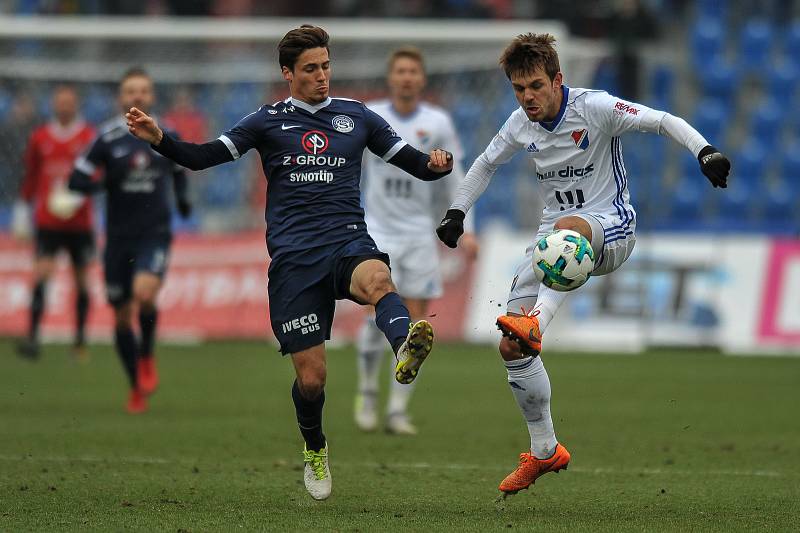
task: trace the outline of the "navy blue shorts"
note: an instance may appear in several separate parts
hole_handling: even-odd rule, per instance
[[[171,235],[155,235],[149,236],[118,238],[110,238],[106,245],[104,256],[104,268],[106,288],[108,302],[113,306],[117,306],[127,303],[132,297],[133,280],[136,272],[147,272],[163,278],[167,269],[171,239]]]
[[[351,241],[292,254],[270,264],[268,289],[271,324],[274,333],[280,344],[281,354],[293,354],[320,344],[329,339],[334,316],[336,299],[354,299],[349,291],[352,274],[357,265],[368,259],[378,259],[389,265],[389,255],[379,251],[373,239],[364,231]]]

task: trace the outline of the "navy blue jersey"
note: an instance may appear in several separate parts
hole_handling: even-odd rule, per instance
[[[274,262],[284,254],[303,251],[349,240],[353,234],[352,230],[365,228],[364,213],[360,203],[360,181],[362,157],[365,148],[387,161],[400,151],[406,144],[382,118],[358,101],[332,97],[315,106],[291,98],[273,105],[266,105],[246,116],[219,138],[227,147],[235,160],[253,147],[259,152],[268,182],[266,219],[268,250]]]
[[[107,211],[106,224],[109,238],[149,235],[169,235],[171,231],[171,214],[172,188],[179,197],[186,193],[186,178],[184,169],[150,148],[150,144],[129,134],[124,118],[120,117],[109,121],[101,127],[100,134],[86,154],[78,158],[70,183],[71,189],[87,192],[92,192],[102,189],[107,192],[106,207]],[[97,170],[102,168],[104,176],[100,185],[92,179]]]

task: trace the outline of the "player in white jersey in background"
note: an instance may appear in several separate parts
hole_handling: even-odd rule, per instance
[[[363,179],[365,211],[368,230],[380,249],[389,254],[392,270],[392,277],[413,321],[426,318],[429,301],[442,295],[442,283],[436,242],[433,233],[436,223],[434,196],[439,183],[423,183],[369,153],[365,155]],[[441,181],[447,188],[448,204],[456,187],[464,177],[460,162],[463,152],[449,113],[440,108],[421,100],[426,81],[423,54],[415,47],[402,47],[394,51],[388,59],[387,80],[390,98],[367,103],[368,107],[384,118],[397,133],[421,150],[438,146],[454,154],[454,167],[451,175]],[[355,424],[364,431],[374,431],[378,426],[378,395],[381,363],[384,358],[386,345],[383,335],[377,327],[373,316],[369,316],[362,327],[358,341],[358,368],[359,382],[355,405]],[[416,427],[411,423],[407,408],[414,384],[401,384],[396,381],[392,369],[391,386],[386,416],[386,429],[390,434],[416,435]],[[477,241],[469,231],[460,242],[471,257],[477,252]]]
[[[569,452],[556,439],[550,411],[551,386],[540,356],[541,337],[566,295],[538,284],[532,269],[532,250],[537,240],[554,229],[567,229],[579,232],[589,240],[595,252],[595,275],[607,274],[619,268],[631,254],[635,241],[636,213],[630,204],[619,136],[627,132],[643,131],[665,135],[683,146],[698,158],[701,171],[715,187],[726,187],[730,164],[727,158],[705,140],[703,136],[681,118],[616,98],[603,91],[570,88],[564,85],[552,35],[524,34],[514,39],[501,56],[500,63],[510,81],[520,106],[508,119],[483,153],[473,163],[437,231],[441,241],[454,248],[463,230],[461,221],[488,184],[496,169],[520,150],[532,158],[545,205],[541,225],[517,270],[508,296],[507,315],[499,317],[497,323],[503,334],[499,349],[508,371],[508,381],[528,427],[530,439],[530,452],[521,453],[519,466],[501,482],[499,489],[505,494],[513,494],[528,487],[542,474],[567,468],[570,458]]]

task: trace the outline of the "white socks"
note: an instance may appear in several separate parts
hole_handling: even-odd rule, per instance
[[[540,332],[543,336],[545,330],[559,308],[564,301],[568,293],[564,292],[556,291],[541,284],[536,303],[531,313],[536,313],[539,322]]]
[[[531,452],[537,459],[549,458],[554,453],[557,442],[553,426],[550,410],[551,388],[549,378],[540,357],[527,357],[522,359],[513,361],[504,361],[508,374],[508,381],[515,398],[521,410],[528,427],[531,443]]]
[[[358,374],[359,378],[358,391],[363,394],[371,395],[376,399],[379,386],[380,367],[388,347],[385,337],[375,323],[374,318],[367,318],[360,332],[357,343],[358,353]],[[389,367],[391,383],[387,415],[398,414],[405,414],[415,384],[402,384],[397,382],[394,376],[395,370],[394,357]]]
[[[361,330],[357,341],[358,357],[358,371],[359,381],[358,388],[359,392],[369,394],[377,394],[380,367],[382,358],[387,347],[387,343],[385,338],[380,330],[377,326],[373,318],[367,318]]]
[[[410,384],[402,384],[398,382],[395,377],[395,366],[393,363],[390,367],[391,377],[390,394],[386,414],[389,416],[400,414],[406,414],[409,400],[412,392],[415,386],[416,380]]]

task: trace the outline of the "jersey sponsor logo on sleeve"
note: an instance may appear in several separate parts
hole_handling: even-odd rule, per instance
[[[302,127],[299,125],[288,125],[288,126],[284,123],[282,123],[281,126],[281,130],[283,131],[295,128]]]
[[[268,109],[267,111],[268,113],[273,115],[278,113],[278,111],[274,109]]]
[[[352,118],[346,115],[338,115],[332,118],[332,126],[339,132],[344,133],[348,133],[354,130],[355,124]]]
[[[308,153],[316,155],[324,152],[328,148],[329,142],[328,138],[325,133],[318,130],[312,130],[307,132],[302,136],[301,143],[302,148]]]
[[[622,101],[619,101],[615,103],[614,109],[616,113],[622,115],[626,113],[633,115],[638,115],[639,109],[632,106]]]
[[[589,138],[587,129],[581,129],[572,131],[571,136],[577,147],[582,150],[586,150],[589,145]]]

